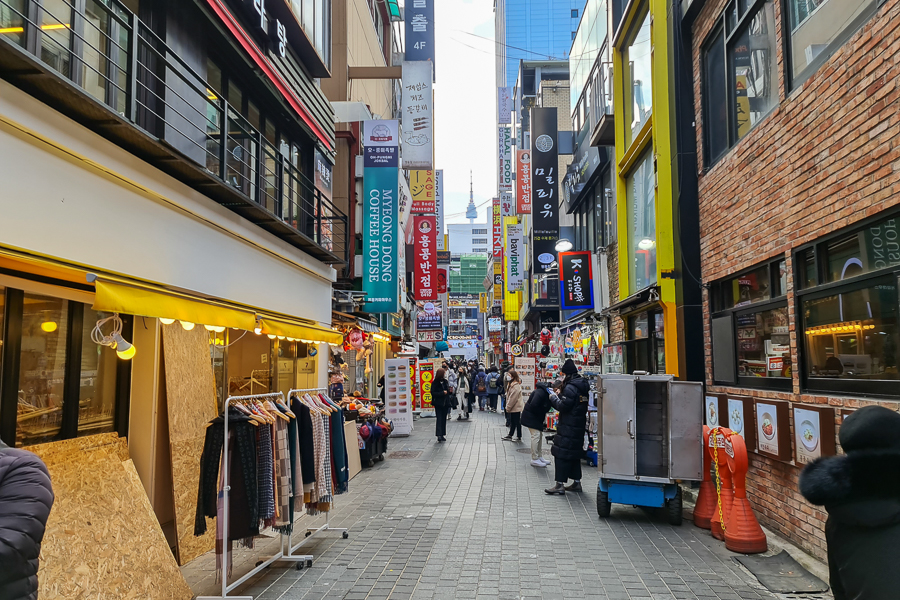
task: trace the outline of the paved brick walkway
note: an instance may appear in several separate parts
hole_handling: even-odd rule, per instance
[[[336,498],[331,525],[350,528],[349,540],[334,532],[312,538],[306,548],[316,557],[313,567],[298,571],[283,563],[273,565],[237,591],[265,600],[378,599],[409,600],[583,599],[610,600],[649,599],[659,600],[694,599],[752,600],[773,598],[751,576],[739,568],[721,544],[688,522],[677,528],[639,509],[615,506],[609,520],[598,519],[595,507],[596,469],[584,468],[584,493],[549,497],[542,490],[552,484],[553,470],[530,467],[530,454],[515,451],[527,445],[501,441],[503,416],[476,412],[473,421],[448,423],[448,443],[435,444],[433,419],[418,420],[412,437],[390,440],[389,451],[422,451],[416,459],[388,459],[352,479],[349,493]],[[213,555],[206,555],[182,569],[196,594],[216,594]],[[265,551],[267,546],[261,543],[256,551],[236,550],[235,576],[242,576]],[[298,529],[320,525],[323,518],[302,517],[297,522]]]

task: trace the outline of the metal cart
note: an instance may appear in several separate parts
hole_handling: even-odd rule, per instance
[[[638,506],[667,508],[669,523],[680,526],[682,519],[682,494],[678,482],[701,480],[703,460],[702,436],[703,396],[701,383],[677,381],[670,375],[636,375],[601,375],[597,383],[598,427],[597,451],[600,477],[597,495],[597,510],[600,517],[608,517],[613,503]]]

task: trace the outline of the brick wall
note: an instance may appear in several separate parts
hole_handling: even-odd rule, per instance
[[[609,282],[610,304],[618,303],[619,297],[618,245],[617,241],[608,246],[606,257],[609,276]],[[609,342],[613,343],[620,342],[625,340],[625,331],[623,319],[617,315],[611,316],[609,328]]]
[[[772,258],[784,255],[788,262],[788,296],[793,382],[792,392],[780,393],[712,385],[709,295],[704,291],[704,309],[708,390],[714,392],[851,408],[876,403],[865,399],[802,393],[799,382],[794,293],[791,260],[792,249],[900,203],[900,114],[898,110],[900,61],[900,0],[888,0],[878,13],[801,86],[787,95],[784,80],[784,47],[781,28],[781,2],[775,2],[776,39],[779,104],[713,167],[699,173],[700,220],[703,282],[708,283]],[[800,467],[753,453],[747,493],[762,523],[819,557],[825,558],[824,512],[806,502],[796,489]],[[701,46],[724,9],[726,0],[708,1],[693,26],[693,60],[698,156],[702,156],[703,143],[701,97]],[[878,402],[896,411],[898,402]]]

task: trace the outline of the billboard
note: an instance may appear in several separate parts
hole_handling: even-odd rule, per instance
[[[532,151],[531,156],[533,233],[532,255],[535,274],[555,271],[556,254],[555,245],[559,238],[559,187],[557,133],[557,109],[553,107],[534,107],[532,111]]]
[[[444,209],[443,186],[443,170],[434,170],[434,179],[435,191],[434,195],[435,201],[435,213],[437,217],[436,221],[437,229],[437,243],[436,247],[439,252],[447,251],[449,262],[449,247],[445,247],[444,224]]]
[[[365,311],[372,313],[392,313],[399,311],[399,286],[400,272],[398,262],[398,205],[399,141],[397,120],[371,120],[364,123],[364,171],[363,289],[366,293]]]
[[[402,65],[402,134],[404,143],[402,149],[403,168],[407,170],[418,169],[433,169],[433,120],[432,63],[427,61],[408,62],[404,61]]]
[[[580,251],[576,252],[565,252],[559,253],[559,261],[560,271],[559,278],[561,310],[572,310],[577,309],[581,310],[594,308],[593,296],[593,287],[591,261],[591,253],[587,251]]]
[[[532,187],[531,158],[531,149],[519,149],[516,153],[517,170],[516,181],[516,214],[531,214]]]
[[[512,154],[512,146],[511,127],[504,125],[498,126],[498,190],[501,192],[512,192],[513,173]]]
[[[429,61],[433,63],[435,59],[434,6],[435,0],[413,0],[405,5],[405,58],[409,61]]]
[[[428,170],[413,170],[409,172],[410,174],[410,188],[412,197],[411,214],[416,215],[434,215],[436,211],[435,192],[435,180],[434,171]]]
[[[492,201],[492,254],[495,261],[499,261],[502,256],[503,245],[502,238],[502,221],[500,203],[500,198],[493,198]]]
[[[414,254],[415,258],[414,277],[414,295],[416,301],[434,301],[438,300],[437,283],[437,259],[435,247],[435,218],[432,214],[428,216],[414,216]]]

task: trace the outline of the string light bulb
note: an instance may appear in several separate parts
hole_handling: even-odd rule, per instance
[[[53,321],[44,321],[40,326],[43,331],[47,333],[51,333],[55,332],[58,328],[58,324]]]
[[[159,320],[162,324],[166,325],[170,325],[174,323],[176,319],[164,318],[159,318]]]
[[[118,312],[111,316],[97,321],[95,326],[91,333],[91,340],[96,344],[109,347],[115,350],[118,357],[124,360],[130,360],[136,355],[136,347],[131,343],[124,339],[122,335],[123,324]],[[108,335],[103,333],[103,327],[110,323],[112,324],[112,330]]]
[[[225,331],[225,327],[223,326],[204,325],[205,329],[206,329],[211,332],[220,333]]]
[[[129,360],[135,356],[136,352],[134,345],[126,341],[119,333],[113,335],[116,344],[113,347],[116,351],[118,357],[124,360]]]
[[[186,321],[180,321],[180,323],[183,329],[187,331],[190,331],[194,329],[195,325],[194,323]]]

